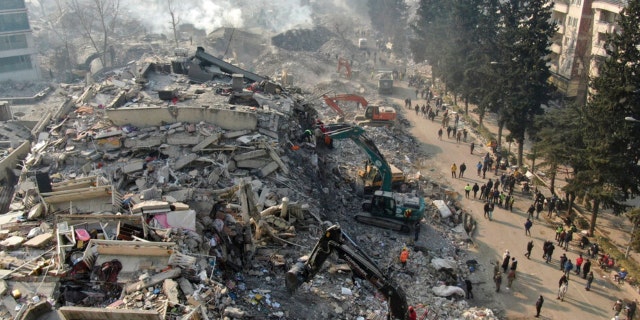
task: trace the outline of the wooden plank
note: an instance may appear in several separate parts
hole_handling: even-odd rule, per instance
[[[162,320],[157,311],[147,310],[114,309],[96,308],[74,307],[63,307],[57,310],[61,320],[92,320],[96,319],[107,320]]]

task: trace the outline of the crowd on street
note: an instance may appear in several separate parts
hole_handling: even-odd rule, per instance
[[[469,180],[464,185],[464,198],[473,201],[484,201],[484,218],[493,221],[496,208],[500,209],[501,213],[526,215],[524,226],[524,237],[531,237],[531,229],[535,227],[534,221],[540,221],[540,214],[546,211],[546,216],[551,222],[563,207],[563,201],[555,193],[547,197],[535,187],[532,191],[525,175],[516,168],[512,169],[505,165],[500,153],[478,153],[476,142],[468,142],[471,159],[463,159],[451,165],[451,178]],[[586,291],[593,291],[594,267],[599,267],[603,273],[613,272],[612,279],[618,285],[624,284],[628,272],[624,269],[617,269],[614,259],[601,251],[597,243],[591,243],[586,235],[579,236],[578,229],[570,219],[564,219],[564,223],[556,225],[554,240],[549,239],[539,243],[535,240],[528,240],[524,256],[528,263],[539,263],[548,268],[558,268],[559,276],[556,299],[562,302],[571,295],[569,288],[576,290],[581,287]],[[416,98],[425,99],[425,104],[416,103],[413,108],[416,114],[435,122],[435,117],[441,114],[441,121],[437,133],[439,140],[443,140],[445,130],[449,141],[455,139],[455,143],[467,143],[468,135],[466,128],[460,129],[459,114],[448,110],[438,97],[433,97],[431,90],[416,90]],[[506,279],[506,291],[513,290],[517,277],[518,258],[505,249],[501,259],[494,263],[493,278],[496,293],[501,291],[504,276]],[[612,303],[612,318],[617,319],[633,319],[638,303],[637,299],[625,297]],[[536,310],[535,317],[539,317],[543,311],[544,297],[540,294],[533,303]],[[476,177],[470,178],[465,177],[467,163],[475,163],[477,156]],[[513,208],[515,201],[532,201],[525,213]],[[541,257],[540,261],[530,260],[535,248],[540,248],[537,254]],[[406,98],[405,107],[412,110],[412,98]],[[487,172],[493,172],[495,176],[487,178]],[[468,288],[462,286],[467,292],[471,290],[469,282]],[[545,284],[551,287],[555,284]],[[558,255],[559,250],[564,251]],[[431,105],[433,99],[435,104]]]

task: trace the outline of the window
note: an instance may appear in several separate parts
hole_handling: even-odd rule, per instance
[[[4,51],[18,49],[23,49],[28,47],[26,34],[20,34],[17,35],[0,36],[0,51]]]
[[[27,12],[21,12],[19,13],[0,14],[0,32],[5,32],[26,30],[30,30],[29,22],[27,16]]]
[[[20,9],[24,9],[26,8],[24,0],[4,0],[0,1],[0,10],[7,10]]]
[[[568,19],[567,25],[576,28],[578,24],[578,18],[576,18],[569,16]]]
[[[17,71],[24,70],[32,69],[31,58],[29,55],[23,55],[21,56],[16,56],[12,57],[0,58],[0,73],[4,73]]]

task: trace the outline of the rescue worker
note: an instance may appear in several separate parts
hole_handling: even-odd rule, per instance
[[[402,265],[402,268],[405,268],[409,255],[408,249],[405,247],[404,247],[400,255],[400,261]]]

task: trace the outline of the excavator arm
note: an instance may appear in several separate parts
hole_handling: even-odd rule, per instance
[[[362,278],[367,280],[378,290],[384,295],[388,302],[391,314],[396,319],[406,319],[407,315],[408,305],[404,291],[399,287],[378,268],[371,258],[366,255],[347,235],[343,233],[338,225],[333,225],[326,230],[323,236],[317,243],[307,261],[303,263],[299,262],[290,269],[286,275],[286,285],[289,291],[293,293],[302,283],[310,280],[318,273],[322,265],[331,254],[335,252],[348,263],[355,274]]]
[[[366,132],[362,127],[350,125],[334,125],[336,126],[328,125],[326,134],[333,139],[339,140],[342,139],[350,139],[365,151],[372,163],[377,167],[382,179],[381,191],[392,191],[392,170],[382,154],[372,140],[366,136]]]
[[[368,101],[364,97],[352,94],[343,94],[339,95],[329,96],[325,94],[323,96],[324,102],[338,113],[342,117],[346,116],[343,111],[336,102],[341,101],[351,101],[356,102],[366,108],[368,105]]]

